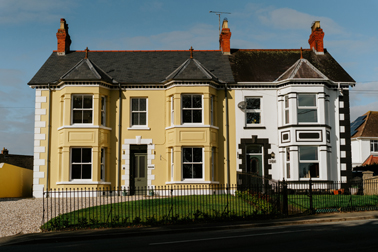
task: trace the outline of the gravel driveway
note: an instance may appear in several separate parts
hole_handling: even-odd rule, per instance
[[[32,198],[28,198],[22,199],[15,198],[13,199],[0,199],[0,237],[11,236],[11,235],[20,234],[33,233],[40,232],[39,228],[41,225],[43,210],[43,202],[41,198],[37,199]]]

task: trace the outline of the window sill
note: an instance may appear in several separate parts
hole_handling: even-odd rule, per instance
[[[166,184],[219,184],[219,182],[217,181],[211,181],[195,180],[185,180],[183,181],[172,181],[164,183]]]
[[[99,129],[112,130],[112,128],[107,127],[100,125],[102,126],[99,126],[91,124],[76,124],[72,125],[68,125],[62,126],[56,129],[58,130],[58,131],[62,129],[76,129],[80,128],[89,129]]]
[[[83,185],[87,184],[92,185],[110,185],[111,183],[112,182],[95,181],[88,181],[84,180],[82,181],[76,180],[72,180],[74,181],[66,181],[60,182],[56,182],[57,185]]]
[[[266,129],[266,127],[262,125],[255,125],[257,126],[251,125],[247,125],[249,126],[246,126],[242,129]]]
[[[184,124],[182,125],[176,125],[170,126],[165,128],[166,130],[174,128],[211,128],[219,130],[218,129],[220,128],[212,125],[193,124]]]
[[[133,127],[129,127],[128,130],[150,130],[152,129],[146,126],[142,126],[144,127],[140,126],[140,127],[135,126],[131,126]]]

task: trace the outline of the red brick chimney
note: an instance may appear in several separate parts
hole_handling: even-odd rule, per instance
[[[60,21],[60,27],[56,35],[57,37],[57,54],[60,55],[64,55],[68,52],[70,51],[71,40],[69,35],[68,32],[68,25],[65,20],[65,19],[62,18]]]
[[[4,146],[2,151],[1,149],[1,154],[6,155],[8,155],[9,151],[7,149],[6,150]]]
[[[229,28],[228,27],[228,20],[225,18],[223,21],[222,25],[222,29],[221,31],[219,40],[220,44],[220,48],[223,54],[226,55],[230,55],[230,41],[231,33]]]
[[[323,54],[324,52],[324,47],[323,43],[324,33],[320,26],[320,21],[315,21],[312,25],[311,29],[312,31],[308,41],[311,49],[314,49],[316,53]]]

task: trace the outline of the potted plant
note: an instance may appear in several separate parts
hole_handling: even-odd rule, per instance
[[[155,190],[151,189],[149,191],[149,196],[154,196],[154,191]]]
[[[122,192],[122,196],[127,196],[127,192],[125,187]]]

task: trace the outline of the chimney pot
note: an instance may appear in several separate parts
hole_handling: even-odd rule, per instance
[[[225,18],[223,21],[222,25],[222,29],[219,40],[220,44],[220,48],[223,54],[226,55],[230,55],[230,41],[231,33],[229,28],[228,27],[228,20]]]
[[[60,22],[60,27],[56,35],[57,37],[57,54],[60,55],[64,55],[68,52],[70,51],[71,40],[69,35],[68,32],[68,26],[65,19],[61,17]]]
[[[4,146],[3,149],[1,152],[1,154],[6,155],[8,155],[9,151],[7,149],[6,150]]]
[[[308,41],[311,49],[312,49],[318,54],[324,54],[324,45],[323,43],[324,33],[320,26],[320,21],[316,21],[312,24],[311,29],[312,33],[311,34]]]

